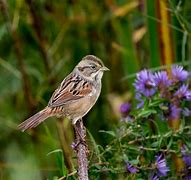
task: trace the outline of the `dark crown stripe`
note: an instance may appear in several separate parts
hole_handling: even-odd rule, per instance
[[[83,58],[84,59],[85,59],[93,61],[97,63],[101,66],[103,66],[103,65],[100,59],[93,55],[88,55]]]

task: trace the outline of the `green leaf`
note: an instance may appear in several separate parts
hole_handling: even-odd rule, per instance
[[[67,169],[65,165],[64,160],[63,151],[61,149],[58,149],[54,150],[48,153],[47,156],[52,155],[50,154],[55,154],[56,156],[56,161],[58,165],[60,171],[60,175],[62,176],[66,176],[68,174]]]
[[[95,150],[96,155],[98,158],[99,164],[101,161],[100,154],[99,145],[96,144],[95,140],[92,135],[89,131],[87,128],[87,130],[88,134],[93,145],[93,149]],[[90,159],[91,159],[91,158],[90,157]]]
[[[159,143],[157,140],[155,143],[154,141],[151,145],[151,147],[155,147],[154,148],[158,147]]]
[[[173,135],[172,137],[171,135],[170,140],[167,145],[167,149],[171,149],[170,148],[173,142]]]
[[[152,114],[156,114],[158,112],[156,110],[150,109],[148,110],[141,110],[143,111],[139,113],[138,116],[139,117],[147,117]]]
[[[149,107],[151,107],[155,106],[155,107],[160,105],[163,101],[162,99],[158,99],[156,100],[155,100],[151,102],[150,101]]]
[[[113,131],[109,131],[101,130],[99,132],[108,134],[114,137],[116,137],[116,135]]]
[[[60,152],[58,153],[62,152],[62,149],[57,149],[55,150],[54,150],[48,153],[47,156],[51,155],[52,154],[56,153]]]
[[[128,162],[132,163],[130,164],[136,165],[140,162],[139,161],[138,159],[135,159]]]

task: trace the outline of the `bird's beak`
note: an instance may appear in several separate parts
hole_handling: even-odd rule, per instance
[[[100,69],[103,71],[109,71],[110,69],[105,66],[104,66]]]

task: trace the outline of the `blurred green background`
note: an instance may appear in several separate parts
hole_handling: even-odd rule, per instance
[[[190,22],[191,0],[105,0],[101,1],[67,0],[8,0],[0,0],[1,15],[0,20],[0,134],[0,179],[51,179],[63,176],[66,171],[71,172],[76,168],[75,155],[70,146],[74,139],[73,129],[67,120],[58,120],[51,118],[33,130],[23,133],[18,131],[16,127],[19,123],[46,106],[52,93],[63,79],[86,54],[93,54],[98,56],[111,71],[105,74],[103,78],[103,88],[99,100],[89,114],[84,118],[84,122],[92,137],[88,137],[90,152],[94,139],[97,144],[105,146],[109,138],[98,130],[110,130],[120,121],[119,107],[121,103],[132,100],[133,89],[132,84],[136,72],[143,68],[161,69],[169,66],[174,63],[180,63],[190,69],[191,46],[190,39],[191,26]]]

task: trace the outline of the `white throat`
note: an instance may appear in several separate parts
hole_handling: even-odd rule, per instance
[[[98,71],[94,77],[95,80],[97,81],[101,81],[103,75],[103,71]]]

